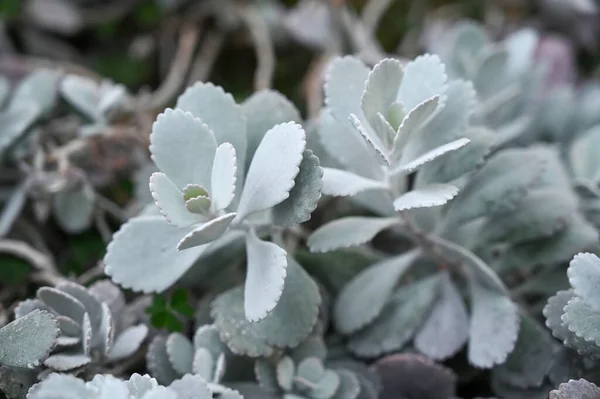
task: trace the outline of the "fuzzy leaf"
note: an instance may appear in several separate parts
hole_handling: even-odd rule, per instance
[[[340,248],[355,246],[368,242],[380,232],[394,225],[403,223],[399,218],[355,217],[346,217],[344,218],[335,220],[319,228],[310,235],[308,239],[307,244],[312,252],[324,252]]]
[[[47,306],[53,310],[58,314],[66,316],[79,323],[83,321],[85,309],[82,303],[73,296],[58,289],[50,287],[41,287],[37,292],[37,298],[43,302]]]
[[[234,197],[236,189],[236,177],[237,173],[236,156],[235,148],[229,143],[223,143],[217,147],[213,162],[211,182],[211,191],[212,211],[218,211],[227,208],[231,203]]]
[[[140,324],[126,329],[120,333],[110,350],[109,354],[109,358],[113,361],[124,359],[134,354],[140,347],[148,334],[148,328],[145,324]]]
[[[335,196],[353,196],[361,192],[372,190],[383,190],[387,189],[387,185],[382,181],[372,180],[343,170],[325,167],[327,168],[323,168],[323,194]]]
[[[276,125],[266,133],[257,149],[250,165],[239,203],[237,220],[242,220],[250,214],[270,208],[280,203],[289,197],[289,192],[294,186],[294,180],[299,172],[299,168],[306,143],[305,133],[301,126],[293,122]]]
[[[443,94],[446,89],[446,85],[447,77],[444,65],[437,55],[426,54],[418,57],[406,65],[404,71],[404,77],[398,95],[398,99],[404,106],[408,110],[412,109],[427,99],[433,96]]]
[[[508,53],[503,48],[497,48],[488,52],[483,56],[473,80],[479,98],[485,100],[497,93],[501,92],[506,86],[506,77],[508,58]]]
[[[365,126],[355,114],[349,114],[349,120],[354,129],[356,129],[361,136],[367,144],[367,148],[372,154],[382,165],[386,166],[390,166],[390,161],[387,156],[385,152],[374,140],[371,136],[372,129],[367,130]]]
[[[223,353],[225,352],[227,348],[225,344],[220,340],[218,332],[215,325],[203,325],[197,329],[194,335],[193,339],[194,349],[203,348],[209,350],[213,358],[216,359]]]
[[[341,383],[339,375],[335,371],[331,370],[325,370],[323,377],[319,380],[314,388],[310,390],[310,394],[312,398],[317,399],[325,399],[332,398],[339,387]]]
[[[411,338],[421,324],[438,292],[440,276],[435,275],[418,282],[399,288],[394,296],[387,304],[378,318],[368,326],[350,337],[348,344],[351,351],[355,354],[362,357],[375,357],[385,353],[402,349]]]
[[[451,52],[451,59],[447,60],[447,63],[450,67],[451,76],[470,78],[474,67],[474,63],[477,56],[490,41],[486,31],[477,23],[470,21],[464,21],[457,24],[453,32]]]
[[[203,121],[194,117],[191,113],[180,110],[167,109],[158,116],[152,127],[150,150],[152,154],[152,159],[160,170],[178,187],[182,188],[189,184],[198,184],[210,190],[212,164],[217,145],[214,134]]]
[[[20,318],[18,318],[0,329],[0,364],[12,367],[27,368],[31,369],[39,366],[41,361],[45,359],[56,344],[56,341],[60,333],[58,324],[54,317],[46,311],[34,310],[34,311]]]
[[[549,371],[554,358],[553,341],[551,336],[546,329],[539,325],[536,320],[523,313],[518,337],[515,347],[505,362],[493,371],[496,377],[512,386],[525,389],[525,388],[541,386]]]
[[[107,248],[107,252],[104,259],[105,267],[105,273],[116,283],[125,288],[130,288],[135,291],[150,292],[162,292],[176,282],[194,263],[205,249],[204,247],[198,247],[184,251],[178,251],[176,247],[181,240],[191,229],[178,229],[166,223],[162,217],[144,216],[131,219],[120,228]]]
[[[212,399],[213,395],[206,381],[199,376],[193,375],[184,375],[182,378],[174,381],[169,385],[169,389],[174,390],[177,394],[177,399]]]
[[[163,172],[155,172],[150,176],[149,185],[151,193],[157,207],[162,215],[168,223],[176,227],[186,227],[202,221],[206,218],[201,215],[192,213],[187,209],[184,200],[185,195]]]
[[[468,356],[470,364],[480,368],[490,368],[495,365],[503,363],[514,348],[518,335],[520,318],[517,306],[507,296],[485,287],[476,282],[471,282],[472,312],[470,326]]]
[[[400,162],[403,157],[403,152],[414,133],[416,135],[419,131],[430,119],[437,109],[440,103],[440,96],[433,96],[420,103],[409,111],[402,121],[393,142],[393,150],[392,157],[395,163]]]
[[[203,378],[210,381],[213,379],[213,374],[215,362],[211,354],[207,349],[203,348],[199,348],[194,351],[196,352],[190,352],[193,356],[191,370],[186,373],[191,373],[199,375]]]
[[[83,337],[82,342],[82,348],[85,355],[88,356],[90,355],[91,351],[92,332],[93,332],[91,325],[89,314],[86,312],[83,319],[82,326],[82,333]]]
[[[27,103],[19,104],[12,106],[0,113],[0,126],[3,126],[2,134],[0,137],[0,154],[9,149],[29,129],[40,115],[40,108],[35,104],[29,102]]]
[[[597,311],[581,298],[573,296],[564,308],[564,313],[561,318],[570,331],[575,333],[579,337],[589,342],[593,342],[598,346],[600,346],[600,311]]]
[[[469,333],[469,319],[465,305],[461,296],[456,287],[452,282],[449,274],[444,271],[441,281],[441,291],[440,295],[416,336],[414,342],[416,349],[434,360],[444,360],[453,356],[461,349],[468,339]]]
[[[445,204],[458,194],[458,188],[450,184],[433,183],[418,189],[416,189],[402,195],[394,200],[394,209],[397,211],[402,211],[417,208],[422,208],[440,206]]]
[[[281,226],[290,226],[296,224],[303,223],[309,220],[313,211],[315,210],[320,199],[323,186],[323,168],[320,167],[318,158],[313,154],[311,150],[304,150],[303,159],[299,167],[300,171],[296,177],[294,186],[290,192],[290,196],[285,200],[272,208],[272,214],[274,223]]]
[[[293,380],[295,373],[295,365],[293,361],[289,356],[285,356],[277,363],[276,370],[276,376],[278,385],[286,391],[290,391],[292,388]]]
[[[316,322],[321,299],[318,287],[308,274],[289,256],[284,290],[277,305],[265,319],[255,323],[250,322],[246,319],[244,311],[244,296],[243,287],[237,287],[222,294],[213,302],[211,314],[214,319],[222,341],[226,343],[233,353],[254,357],[269,356],[273,353],[273,347],[281,348],[294,347],[309,336]]]
[[[95,195],[93,189],[90,185],[84,183],[80,186],[60,191],[53,196],[53,209],[56,220],[60,227],[68,233],[73,234],[80,233],[88,229],[91,225],[93,213],[95,209]]]
[[[36,104],[43,114],[47,114],[55,107],[57,100],[58,89],[57,85],[58,81],[62,74],[57,70],[45,69],[41,69],[31,73],[24,78],[15,89],[12,94],[10,107],[15,105],[32,104]]]
[[[600,259],[595,254],[589,253],[579,253],[573,258],[567,271],[568,278],[575,293],[580,296],[593,310],[600,311]]]
[[[53,354],[44,360],[44,366],[57,371],[68,371],[76,369],[89,364],[92,360],[90,357],[84,354]]]
[[[329,68],[326,74],[324,89],[326,106],[332,110],[336,118],[340,121],[346,121],[350,114],[361,115],[361,100],[370,71],[359,59],[351,56],[347,56],[338,58],[330,64]]]
[[[600,388],[594,384],[584,379],[577,380],[571,380],[565,383],[561,383],[558,389],[551,391],[549,395],[549,399],[592,399],[598,397],[600,394]]]
[[[60,86],[60,91],[65,100],[92,121],[98,121],[102,120],[102,116],[99,111],[100,93],[99,94],[100,89],[96,83],[96,82],[89,78],[73,74],[69,74],[62,79]]]
[[[172,365],[168,356],[166,341],[168,340],[163,336],[156,336],[149,345],[146,354],[146,361],[148,370],[153,377],[160,383],[164,385],[170,383],[179,377],[179,375]]]
[[[246,164],[246,171],[249,166],[250,162],[264,135],[269,129],[278,124],[292,121],[300,123],[302,119],[294,104],[279,92],[272,90],[262,90],[254,93],[241,104],[242,111],[247,121],[247,132],[248,138]]]
[[[103,357],[109,353],[113,343],[115,334],[115,323],[112,315],[106,303],[101,303],[102,309],[102,317],[98,333],[99,333],[100,339],[99,340],[100,344],[98,348]]]
[[[394,173],[410,173],[418,169],[424,165],[435,160],[435,159],[448,153],[459,149],[470,143],[470,140],[466,138],[461,138],[459,139],[448,143],[433,149],[413,160],[402,164],[394,170]]]
[[[247,145],[246,121],[243,115],[241,107],[235,103],[232,95],[224,92],[222,88],[210,83],[199,82],[188,88],[177,100],[176,108],[190,112],[194,117],[199,118],[208,126],[215,136],[217,145],[227,142],[232,144],[235,149],[237,161],[237,182],[243,182],[245,169]],[[239,194],[241,187],[239,183],[236,193]],[[208,159],[212,162],[212,156]],[[169,173],[163,170],[168,176]]]
[[[189,339],[180,333],[172,333],[167,337],[166,344],[166,350],[171,364],[174,370],[183,375],[192,372],[192,366],[194,358],[194,349]]]
[[[273,309],[277,304],[284,289],[287,265],[287,252],[274,243],[263,241],[258,238],[252,229],[246,237],[247,267],[247,273],[244,291],[244,308],[247,319],[252,322],[256,322],[265,318]]]
[[[70,399],[91,399],[92,396],[84,381],[72,375],[53,373],[45,380],[32,386],[27,394],[27,399],[43,399],[56,397],[58,392],[68,392],[69,396],[63,395],[63,397]]]
[[[332,398],[333,399],[355,399],[359,398],[362,388],[358,379],[356,375],[348,370],[341,369],[336,371],[340,379],[340,383],[338,388]]]
[[[392,294],[400,279],[420,254],[420,251],[412,251],[407,253],[381,261],[365,269],[347,284],[340,293],[334,306],[334,319],[336,323],[336,327],[342,334],[351,334],[369,324],[379,316]]]
[[[395,59],[388,58],[382,60],[374,66],[373,70],[369,74],[365,84],[365,88],[361,100],[361,107],[364,114],[367,119],[372,126],[376,125],[378,120],[377,113],[385,113],[389,108],[397,99],[399,89],[402,82],[403,74],[403,68],[401,62]],[[386,138],[384,135],[380,135],[380,141],[385,142]]]
[[[83,306],[90,319],[90,326],[93,331],[98,331],[102,320],[103,308],[100,301],[98,300],[88,292],[86,288],[78,284],[71,282],[63,282],[56,286],[56,288],[63,292],[68,294],[77,299]],[[93,346],[95,346],[100,342],[94,342]],[[63,324],[61,321],[61,329]],[[81,324],[81,321],[77,322]]]
[[[453,201],[453,205],[448,211],[446,223],[448,227],[460,225],[484,215],[497,214],[503,214],[514,209],[526,195],[528,191],[538,180],[544,171],[545,163],[542,158],[531,149],[509,149],[501,152],[491,158],[472,178],[469,183],[461,190],[461,194]]]
[[[177,250],[180,251],[208,244],[218,239],[225,234],[233,220],[237,214],[233,212],[215,218],[197,227],[182,238],[177,245]]]

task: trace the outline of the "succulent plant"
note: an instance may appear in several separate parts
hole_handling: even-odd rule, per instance
[[[226,360],[228,353],[227,347],[221,341],[214,325],[202,325],[195,331],[193,342],[181,333],[173,333],[166,337],[158,336],[152,340],[147,353],[147,362],[149,370],[154,377],[162,383],[167,383],[186,374],[195,374],[212,384],[219,384],[226,370]]]
[[[47,368],[43,373],[48,375],[51,371],[70,372],[80,371],[82,368],[101,369],[103,365],[119,362],[135,353],[140,348],[149,330],[145,324],[134,324],[133,315],[129,314],[123,295],[119,288],[108,281],[100,281],[87,288],[73,282],[63,282],[55,287],[42,287],[37,291],[36,298],[23,301],[15,310],[16,317],[22,317],[38,310],[48,311],[57,317],[60,327],[60,333],[55,350],[42,364]]]
[[[53,373],[43,381],[31,387],[27,395],[27,399],[47,399],[59,397],[71,397],[81,399],[97,399],[107,397],[118,399],[212,399],[213,395],[205,381],[197,375],[187,375],[166,387],[158,384],[156,380],[147,375],[133,374],[126,382],[109,375],[98,374],[90,381],[86,382],[73,376]],[[234,391],[230,390],[220,397],[229,399],[242,399],[241,395]]]
[[[159,292],[174,284],[203,254],[237,236],[245,237],[247,256],[247,274],[244,291],[244,312],[249,321],[258,321],[266,317],[276,305],[283,291],[287,269],[286,251],[275,243],[262,240],[260,236],[270,232],[270,225],[287,226],[308,220],[321,194],[321,170],[317,158],[305,149],[305,132],[299,124],[288,121],[296,119],[297,111],[279,94],[272,92],[259,93],[248,99],[242,107],[236,104],[231,95],[211,84],[197,83],[180,96],[175,109],[168,109],[159,116],[153,126],[150,149],[154,161],[161,171],[150,176],[150,189],[162,216],[154,217],[139,216],[128,221],[114,237],[105,256],[106,272],[115,282],[138,291]],[[263,104],[270,104],[270,108],[255,113]]]

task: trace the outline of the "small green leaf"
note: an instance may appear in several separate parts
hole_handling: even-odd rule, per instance
[[[194,308],[190,305],[188,297],[188,292],[182,288],[177,288],[173,293],[171,297],[170,306],[172,309],[185,316],[190,318],[193,317],[194,312]]]

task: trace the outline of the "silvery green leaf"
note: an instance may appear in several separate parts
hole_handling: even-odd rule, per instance
[[[153,377],[162,384],[169,384],[180,376],[179,375],[172,365],[169,358],[166,345],[166,337],[162,336],[155,336],[149,346],[146,355],[146,362],[148,370]]]
[[[276,368],[276,377],[278,385],[286,391],[292,390],[293,379],[296,371],[294,362],[289,356],[285,356],[277,363]]]
[[[1,78],[0,76],[0,109],[4,104],[6,100],[7,100],[11,90],[11,85],[8,79],[2,76]]]
[[[19,318],[24,316],[36,310],[44,310],[50,312],[52,312],[50,308],[46,306],[43,302],[38,299],[27,299],[22,301],[16,306],[14,310],[15,318]]]
[[[594,309],[585,301],[581,297],[573,296],[564,308],[564,313],[561,317],[563,322],[571,332],[575,333],[576,336],[583,339],[588,342],[594,342],[596,346],[600,346],[600,312]]]
[[[115,84],[108,80],[104,80],[100,87],[100,100],[97,107],[102,116],[106,118],[124,104],[127,98],[127,89],[121,84]]]
[[[98,106],[100,101],[100,90],[98,84],[91,79],[83,76],[73,74],[69,74],[62,79],[60,85],[60,93],[65,99],[70,104],[92,121],[99,121],[103,119]]]
[[[100,344],[98,348],[103,356],[107,356],[112,346],[114,341],[115,331],[115,322],[109,308],[105,302],[101,303],[102,309],[102,317],[99,330],[99,337]]]
[[[60,353],[58,354],[54,354],[45,359],[43,365],[53,370],[59,371],[68,371],[76,369],[89,364],[92,360],[90,357],[84,354],[64,354]]]
[[[508,54],[507,73],[512,76],[516,76],[527,72],[531,66],[534,60],[535,52],[537,48],[539,40],[539,35],[533,28],[522,28],[508,35],[503,41],[503,45]]]
[[[156,379],[152,378],[148,375],[142,375],[135,373],[124,383],[128,386],[129,392],[137,397],[141,396],[147,392],[158,386]]]
[[[339,387],[341,383],[339,375],[335,371],[331,370],[325,370],[323,377],[317,382],[315,387],[310,390],[310,394],[312,398],[319,399],[325,399],[332,398]]]
[[[435,148],[421,155],[417,158],[410,161],[400,161],[402,162],[398,167],[394,168],[394,173],[410,173],[416,170],[422,166],[448,153],[459,149],[470,143],[470,140],[466,138],[461,138],[456,140]]]
[[[581,399],[594,398],[600,396],[600,388],[593,383],[582,378],[578,380],[571,380],[559,385],[558,389],[552,390],[549,394],[549,399]]]
[[[283,292],[286,278],[287,260],[287,255],[286,251],[274,243],[260,240],[253,229],[246,235],[247,271],[244,292],[244,307],[246,318],[252,322],[257,322],[265,318],[276,306]]]
[[[402,195],[394,200],[394,208],[396,211],[400,211],[417,208],[432,207],[444,205],[458,194],[458,188],[450,184],[444,183],[433,183],[413,190]]]
[[[593,181],[597,181],[599,176],[598,168],[600,163],[595,156],[600,145],[600,127],[592,127],[592,128],[582,133],[573,141],[568,154],[571,167],[575,176],[582,178],[586,178]]]
[[[95,193],[90,184],[84,182],[76,187],[63,189],[53,196],[53,211],[57,222],[62,229],[68,233],[73,234],[81,233],[91,227],[93,214],[95,207]]]
[[[390,162],[384,150],[375,142],[370,133],[360,120],[355,114],[349,114],[349,120],[352,126],[360,135],[365,141],[367,143],[367,147],[374,157],[376,159],[384,166],[389,166]]]
[[[404,75],[397,99],[404,105],[405,109],[411,110],[419,104],[428,99],[434,96],[443,94],[446,90],[447,74],[446,76],[445,67],[438,55],[425,54],[416,58],[405,66],[404,71]]]
[[[213,162],[211,182],[211,208],[213,212],[219,211],[228,207],[231,203],[235,195],[236,187],[237,165],[235,148],[229,143],[222,143],[217,147]]]
[[[135,353],[141,346],[148,334],[148,328],[145,324],[140,324],[135,326],[130,327],[119,333],[108,354],[109,359],[112,361],[116,361],[127,358]]]
[[[5,366],[0,366],[0,390],[2,391],[6,398],[25,398],[29,389],[39,381],[38,376],[38,370],[34,369],[33,370],[29,369],[17,368]]]
[[[189,228],[181,229],[171,226],[165,222],[162,216],[143,216],[134,218],[126,222],[114,236],[112,241],[107,247],[107,252],[104,258],[105,272],[116,283],[125,288],[130,288],[135,291],[141,291],[146,293],[163,291],[176,282],[195,262],[206,248],[198,247],[184,251],[178,251],[176,247],[180,240],[192,230]]]
[[[177,399],[212,399],[213,395],[206,381],[199,376],[193,375],[184,375],[182,378],[174,381],[169,385],[169,389],[174,390],[177,394]]]
[[[66,316],[77,322],[81,323],[83,320],[85,309],[81,302],[71,295],[53,287],[42,287],[37,290],[36,297],[51,309],[58,314]]]
[[[352,334],[375,320],[381,313],[401,278],[420,254],[420,251],[412,251],[404,254],[380,261],[365,269],[353,278],[341,291],[334,306],[334,319],[337,330],[344,334]]]
[[[341,164],[349,171],[370,178],[378,179],[382,178],[381,165],[368,149],[367,144],[358,132],[353,128],[348,119],[349,114],[342,119],[337,119],[334,115],[333,110],[325,109],[320,116],[318,131],[320,142],[328,155]]]
[[[82,347],[83,351],[86,356],[90,356],[91,351],[92,335],[92,330],[90,318],[88,313],[86,312],[84,315],[83,321],[81,326],[82,328]]]
[[[331,168],[323,168],[323,194],[335,196],[353,196],[361,192],[372,190],[385,190],[388,188],[385,182],[369,179],[347,171]]]
[[[349,371],[342,369],[336,371],[340,378],[340,382],[339,387],[331,399],[357,399],[362,390],[360,383],[355,374]]]
[[[272,90],[262,90],[256,92],[246,99],[241,105],[243,113],[247,121],[247,130],[248,140],[246,158],[246,171],[249,166],[250,162],[264,135],[269,129],[278,124],[292,121],[300,123],[302,119],[294,104],[279,92]]]
[[[520,320],[519,310],[509,297],[494,290],[489,289],[476,281],[471,281],[471,316],[469,336],[468,357],[470,365],[480,368],[490,368],[505,361],[514,348],[518,335]]]
[[[175,371],[182,375],[192,373],[192,367],[194,359],[194,348],[189,339],[180,333],[172,333],[167,337],[166,344],[166,350],[170,363]]]
[[[468,130],[464,135],[471,141],[468,145],[448,154],[442,158],[435,159],[422,167],[417,175],[417,181],[416,186],[418,187],[428,183],[448,183],[470,172],[475,171],[476,168],[484,163],[485,159],[490,153],[495,142],[495,137],[492,131],[482,128]]]
[[[306,135],[301,126],[293,122],[289,122],[275,126],[266,132],[254,155],[250,165],[239,202],[237,220],[242,220],[251,214],[273,207],[289,197],[289,193],[294,185],[294,180],[299,172],[299,168],[306,143]]]
[[[302,360],[298,365],[296,375],[310,382],[315,383],[319,381],[323,377],[326,370],[322,362],[317,358],[313,357],[309,357]]]
[[[519,137],[532,127],[534,120],[531,114],[525,114],[509,122],[504,124],[496,129],[496,134],[498,137],[498,145],[504,145],[509,142]]]
[[[567,273],[570,283],[573,288],[575,293],[585,301],[591,307],[596,310],[600,310],[600,293],[597,291],[600,290],[600,259],[595,254],[589,253],[579,253],[572,258]]]
[[[46,399],[51,398],[57,394],[60,391],[65,399],[92,399],[93,396],[86,386],[85,382],[72,375],[53,373],[45,380],[32,386],[27,394],[27,399]]]
[[[420,330],[417,334],[414,341],[415,348],[427,356],[434,360],[444,360],[453,356],[461,349],[468,339],[469,333],[468,329],[469,319],[463,299],[448,273],[444,272],[441,278],[441,290],[440,295],[434,304],[432,310],[425,320]]]
[[[436,95],[423,101],[409,111],[400,124],[396,135],[393,142],[393,146],[392,159],[396,162],[394,163],[400,162],[404,154],[403,151],[413,135],[418,133],[421,128],[426,124],[437,109],[440,103],[440,96]]]
[[[335,59],[330,65],[326,73],[324,88],[325,94],[325,104],[332,112],[336,119],[341,122],[346,121],[350,114],[362,115],[361,100],[370,71],[359,59],[352,56],[346,56]]]
[[[246,319],[244,311],[244,294],[243,287],[237,287],[222,294],[213,302],[211,313],[213,317],[221,338],[233,353],[252,357],[269,356],[275,351],[273,347],[282,348],[293,348],[309,336],[312,331],[317,320],[321,298],[318,287],[309,275],[292,258],[288,257],[287,275],[283,292],[276,307],[269,313],[265,319],[255,323],[250,322]]]
[[[3,128],[2,135],[0,135],[0,154],[7,150],[11,146],[33,125],[40,115],[41,109],[34,103],[28,102],[14,105],[0,113],[0,124]]]
[[[401,62],[395,59],[387,58],[378,62],[369,73],[365,84],[365,88],[361,100],[361,108],[368,122],[374,127],[379,123],[378,113],[385,113],[393,103],[397,101],[398,90],[402,82],[403,74],[403,68]],[[382,131],[375,129],[381,143],[386,143],[388,136]]]
[[[216,359],[223,353],[225,352],[227,348],[225,344],[220,340],[218,332],[215,325],[204,325],[198,328],[195,333],[193,339],[194,349],[205,348],[209,350],[213,358]]]
[[[506,88],[506,76],[508,60],[508,53],[503,48],[496,48],[485,53],[480,61],[476,74],[473,79],[474,85],[477,91],[477,94],[482,102]]]
[[[185,206],[186,210],[196,215],[204,217],[203,218],[202,222],[206,221],[207,218],[210,217],[210,210],[212,202],[209,197],[198,196],[200,197],[191,198],[185,201]]]
[[[422,154],[447,143],[465,136],[465,131],[468,127],[475,108],[476,100],[476,94],[471,82],[456,80],[450,82],[445,93],[446,100],[442,106],[438,106],[435,115],[431,118],[421,127],[416,135],[411,135],[411,139],[406,144],[406,146],[402,152],[403,159],[414,159]]]
[[[451,52],[447,61],[451,74],[455,77],[468,78],[472,78],[472,74],[476,67],[475,60],[477,56],[490,41],[486,31],[477,23],[470,21],[462,21],[454,29],[452,41]]]
[[[539,325],[537,321],[527,314],[523,314],[522,317],[518,338],[514,349],[503,364],[496,368],[493,372],[496,377],[512,386],[525,389],[525,388],[541,386],[549,371],[554,357],[553,339],[546,329]]]
[[[26,78],[21,81],[12,94],[9,109],[13,106],[18,106],[28,104],[35,104],[42,114],[48,114],[54,107],[57,101],[58,88],[57,84],[60,77],[61,73],[55,70],[42,69],[29,74]]]
[[[255,360],[254,367],[254,371],[255,377],[260,387],[266,391],[275,392],[279,392],[281,388],[279,384],[276,367],[275,367],[267,360],[263,358]]]
[[[216,138],[216,143],[221,144],[225,142],[231,143],[235,149],[237,161],[237,182],[241,182],[237,187],[236,194],[240,194],[241,184],[244,180],[247,148],[247,134],[246,121],[243,115],[241,107],[236,103],[231,94],[225,92],[222,88],[209,83],[198,82],[186,90],[177,100],[176,108],[190,112],[194,117],[199,118],[206,123]],[[212,155],[209,160],[212,161]],[[168,175],[170,174],[163,170]]]
[[[355,334],[351,336],[348,342],[349,348],[354,354],[363,357],[376,357],[388,352],[399,350],[410,340],[422,322],[438,293],[440,275],[436,275],[399,288],[392,298],[384,308],[379,317],[368,326],[360,330]]]
[[[20,215],[26,202],[30,186],[29,181],[25,180],[23,182],[16,186],[10,196],[10,199],[4,204],[1,216],[0,217],[0,237],[4,237],[8,234],[16,220]]]
[[[386,148],[393,148],[393,143],[397,134],[397,130],[404,118],[404,110],[396,109],[403,106],[399,103],[394,103],[388,112],[390,121],[380,112],[378,112],[371,123],[373,129],[382,139]],[[397,115],[398,122],[394,121]],[[394,122],[394,126],[392,126],[392,122]]]
[[[471,179],[454,201],[448,212],[446,223],[448,227],[460,225],[484,215],[497,214],[503,214],[516,208],[527,194],[529,190],[538,180],[544,171],[545,163],[541,157],[534,151],[529,149],[509,149],[500,152],[493,156]]]
[[[303,159],[299,167],[299,172],[295,179],[295,183],[288,198],[279,204],[273,207],[272,214],[274,224],[281,226],[290,226],[296,224],[303,223],[309,220],[312,213],[316,208],[321,195],[324,183],[322,179],[324,172],[320,166],[318,157],[315,156],[311,150],[306,149],[303,155]]]
[[[152,127],[152,132],[150,136],[150,150],[153,160],[157,166],[177,187],[182,188],[189,184],[198,184],[210,190],[211,173],[214,156],[217,146],[215,135],[205,123],[190,113],[177,109],[167,109],[158,116]]]
[[[86,312],[90,318],[90,325],[92,330],[97,331],[100,327],[102,318],[103,308],[100,301],[90,294],[85,287],[73,282],[65,281],[57,285],[56,288],[61,291],[70,295],[78,300],[83,305]],[[81,321],[77,320],[80,324]]]
[[[212,380],[215,362],[211,354],[207,349],[203,348],[199,348],[194,351],[196,352],[190,352],[193,356],[191,370],[186,373],[191,373],[199,375],[203,378],[207,380]]]
[[[45,359],[56,345],[56,341],[60,333],[58,324],[54,317],[46,311],[34,310],[34,311],[20,318],[18,318],[0,329],[0,364],[12,367],[27,368],[31,369],[37,367],[41,361]]]
[[[62,333],[71,336],[80,336],[82,333],[80,322],[76,322],[70,318],[62,315],[55,317],[59,323],[60,328]]]
[[[495,215],[487,219],[478,238],[483,242],[522,242],[552,235],[566,227],[566,221],[578,212],[576,199],[555,190],[540,188],[531,191],[509,217],[499,215]]]
[[[324,252],[336,249],[354,246],[366,243],[372,239],[380,232],[394,225],[401,224],[402,220],[396,217],[385,218],[373,217],[345,217],[328,223],[320,227],[311,234],[308,239],[307,244],[312,252]]]
[[[237,214],[233,212],[215,218],[197,227],[186,235],[178,242],[177,247],[179,251],[199,246],[213,242],[225,234],[231,223]]]
[[[203,215],[191,213],[186,207],[184,199],[184,193],[170,180],[168,176],[161,172],[155,172],[150,176],[149,183],[150,190],[155,203],[160,212],[168,223],[176,227],[186,227],[206,219]]]
[[[78,344],[82,341],[80,337],[76,337],[64,336],[61,335],[57,340],[56,343],[57,347],[70,347]]]

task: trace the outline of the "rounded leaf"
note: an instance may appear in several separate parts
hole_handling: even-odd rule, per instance
[[[167,337],[166,344],[166,349],[170,363],[175,371],[182,375],[192,373],[192,367],[194,360],[194,349],[192,344],[187,337],[180,333],[172,333]]]
[[[567,271],[568,278],[575,293],[579,296],[594,310],[600,311],[600,258],[594,254],[590,253],[579,253],[573,258]]]

